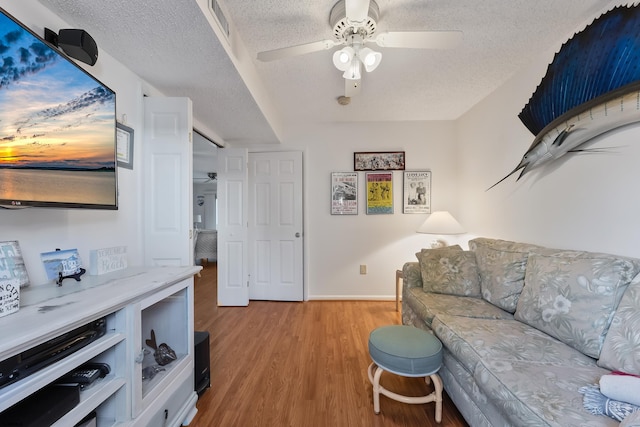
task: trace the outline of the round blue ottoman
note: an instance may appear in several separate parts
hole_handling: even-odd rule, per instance
[[[438,338],[427,332],[412,326],[398,325],[391,325],[377,328],[370,333],[368,345],[370,357],[373,361],[368,369],[368,375],[373,387],[374,413],[379,414],[380,410],[380,394],[404,403],[419,404],[436,402],[436,422],[441,422],[442,414],[442,382],[437,372],[440,368],[442,360],[442,345]],[[432,381],[434,385],[434,391],[427,396],[411,397],[401,395],[388,390],[380,385],[380,378],[384,371],[407,377],[424,377],[427,384]]]

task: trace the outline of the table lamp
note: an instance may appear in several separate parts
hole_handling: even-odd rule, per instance
[[[464,234],[466,231],[456,219],[447,211],[436,211],[429,215],[422,225],[418,228],[417,232],[419,233],[439,235],[447,235]],[[443,239],[436,239],[430,247],[435,248],[447,247],[447,242]]]

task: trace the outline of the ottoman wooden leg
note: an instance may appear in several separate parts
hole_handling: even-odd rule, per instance
[[[380,412],[380,393],[381,387],[379,383],[383,370],[378,367],[375,363],[371,363],[368,369],[368,376],[373,388],[373,394],[374,412],[377,416]]]
[[[435,415],[435,419],[437,423],[440,423],[442,419],[442,396],[443,386],[442,381],[437,373],[430,376],[430,377],[434,385],[435,401],[436,406]]]

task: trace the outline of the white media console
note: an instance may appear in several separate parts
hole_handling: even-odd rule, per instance
[[[107,330],[105,335],[58,361],[24,378],[0,388],[0,413],[87,362],[106,362],[111,369],[109,374],[80,392],[80,403],[55,423],[54,426],[74,426],[90,413],[97,412],[97,427],[122,426],[177,426],[189,423],[195,414],[197,397],[194,387],[193,275],[199,272],[200,267],[136,267],[98,276],[84,275],[79,283],[69,278],[59,287],[54,284],[30,287],[22,290],[20,311],[0,319],[0,362],[10,358],[93,321],[106,317]],[[158,344],[165,343],[175,351],[177,359],[155,370],[153,378],[143,374],[149,366],[157,366],[152,349],[147,345],[152,329]]]

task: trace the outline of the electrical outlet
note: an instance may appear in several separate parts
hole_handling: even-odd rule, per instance
[[[360,274],[362,275],[366,275],[367,273],[367,266],[365,265],[360,265]]]

